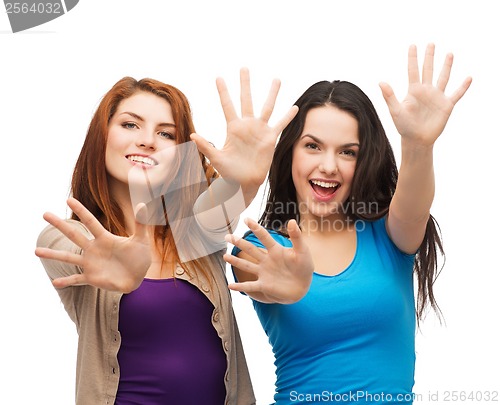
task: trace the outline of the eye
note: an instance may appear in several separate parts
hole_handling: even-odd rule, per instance
[[[319,149],[319,145],[316,143],[312,142],[308,142],[305,144],[305,148],[307,149],[311,149],[315,150]]]
[[[357,157],[357,151],[356,151],[352,149],[347,149],[341,152],[341,153],[350,157]]]
[[[157,134],[161,137],[165,139],[168,139],[175,140],[175,135],[171,133],[163,131],[161,131]]]
[[[138,128],[137,124],[136,124],[133,122],[126,122],[122,124],[122,127],[128,129],[133,129]]]

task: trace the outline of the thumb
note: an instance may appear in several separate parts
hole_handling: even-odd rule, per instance
[[[214,146],[214,145],[209,142],[205,139],[199,135],[195,133],[193,133],[190,137],[191,139],[195,144],[198,150],[204,155],[212,162],[216,159],[216,155],[218,151]]]
[[[288,111],[283,118],[282,118],[276,123],[275,128],[277,130],[278,136],[285,128],[294,118],[297,114],[299,110],[299,106],[293,105]]]
[[[72,286],[77,286],[86,285],[87,283],[86,279],[85,274],[74,274],[70,276],[57,278],[52,281],[53,286],[56,288],[66,288]]]
[[[291,219],[287,224],[287,231],[293,246],[293,250],[299,253],[301,253],[307,250],[307,247],[303,240],[301,231],[295,219]]]
[[[135,209],[135,227],[134,238],[137,238],[141,240],[147,239],[148,235],[148,211],[147,207],[145,203],[138,203]]]
[[[391,86],[384,82],[380,82],[379,86],[382,92],[383,97],[390,111],[395,111],[399,103]]]

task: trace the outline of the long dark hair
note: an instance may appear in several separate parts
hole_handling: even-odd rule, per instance
[[[259,221],[262,226],[282,232],[288,220],[295,219],[300,223],[300,213],[297,209],[296,192],[292,177],[292,159],[293,149],[303,130],[307,114],[311,109],[327,105],[331,105],[348,113],[356,119],[358,124],[360,147],[350,196],[342,209],[349,218],[369,221],[381,218],[388,213],[390,203],[394,194],[398,177],[398,172],[392,148],[374,106],[366,94],[358,87],[350,82],[337,80],[332,82],[322,81],[314,84],[305,91],[295,103],[299,108],[299,112],[282,133],[276,148],[269,173],[269,188],[265,210]],[[434,217],[430,216],[423,241],[417,252],[414,264],[414,270],[418,283],[417,308],[417,319],[422,319],[428,304],[440,315],[440,311],[433,293],[433,285],[439,273],[437,256],[444,253],[438,225]],[[367,207],[377,207],[368,211]]]

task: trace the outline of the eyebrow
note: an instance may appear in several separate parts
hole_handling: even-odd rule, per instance
[[[121,113],[120,115],[126,114],[138,120],[143,122],[145,121],[144,118],[139,115],[135,113],[126,111],[126,112]],[[170,127],[174,128],[176,127],[175,124],[171,123],[161,123],[157,125],[159,126],[166,127]]]
[[[308,137],[310,138],[317,143],[322,144],[323,144],[323,141],[322,141],[318,138],[310,134],[305,134],[300,138],[303,139],[306,137]],[[347,143],[340,146],[344,147],[360,147],[360,144],[355,142],[350,142],[352,143]]]

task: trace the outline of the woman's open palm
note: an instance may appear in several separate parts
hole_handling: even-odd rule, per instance
[[[435,85],[433,84],[435,44],[428,44],[426,51],[422,71],[420,76],[417,58],[417,50],[414,45],[410,46],[408,54],[408,92],[404,100],[398,101],[390,85],[384,82],[380,84],[383,96],[388,106],[391,115],[397,129],[403,138],[423,146],[432,146],[443,131],[455,105],[467,91],[472,81],[470,77],[466,78],[459,88],[450,96],[444,95],[449,80],[453,61],[453,54],[448,54]]]
[[[271,127],[268,122],[273,112],[280,85],[279,80],[274,80],[259,117],[255,117],[250,86],[250,78],[248,69],[244,68],[240,70],[241,100],[241,117],[238,116],[231,99],[225,82],[220,77],[216,82],[221,103],[227,124],[227,136],[223,147],[219,150],[196,133],[191,136],[198,148],[210,161],[223,178],[236,182],[243,187],[258,187],[264,182],[272,160],[278,135],[293,118],[299,109],[294,105],[275,126]]]
[[[81,285],[90,285],[112,291],[117,291],[127,293],[132,291],[140,285],[151,264],[151,249],[147,226],[141,223],[137,218],[143,215],[146,209],[145,205],[139,206],[136,215],[136,225],[134,234],[129,237],[121,237],[108,232],[93,215],[77,199],[71,198],[67,201],[69,206],[94,237],[90,239],[69,222],[62,219],[51,213],[44,213],[44,219],[56,228],[75,244],[82,249],[81,254],[41,247],[37,247],[35,254],[41,258],[55,260],[78,266],[82,269],[82,273],[74,274],[70,276],[53,279],[53,285],[58,288]]]
[[[245,221],[250,229],[265,247],[265,249],[259,248],[244,239],[238,239],[229,234],[227,240],[243,251],[245,257],[238,257],[227,254],[223,258],[238,270],[252,275],[254,280],[234,283],[229,285],[230,289],[246,293],[255,299],[262,302],[287,304],[299,301],[308,291],[311,283],[314,270],[314,266],[310,250],[303,240],[301,232],[295,220],[290,220],[286,226],[293,246],[288,248],[281,245],[274,240],[267,230],[252,220]]]

